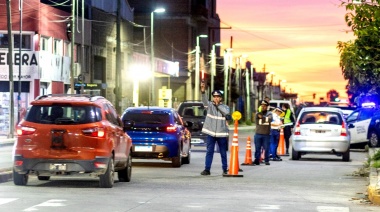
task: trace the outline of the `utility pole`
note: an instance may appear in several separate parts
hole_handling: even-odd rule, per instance
[[[7,6],[7,13],[8,33],[8,56],[7,60],[9,65],[9,74],[10,88],[9,86],[10,92],[10,112],[9,116],[10,120],[10,127],[9,125],[10,130],[8,136],[8,138],[14,138],[14,97],[13,99],[14,94],[14,90],[13,69],[13,38],[12,31],[11,10],[11,0],[6,0]]]
[[[70,93],[73,94],[74,94],[74,56],[75,38],[75,16],[76,0],[73,0],[72,3],[72,11],[71,36],[71,61],[70,78]]]
[[[22,14],[23,8],[22,10],[23,0],[19,0],[19,6],[20,20],[19,37],[20,41],[19,46],[19,68],[18,85],[18,97],[17,101],[18,105],[18,113],[17,122],[18,124],[21,120],[20,121],[21,115],[21,74],[22,60],[21,56],[22,42]]]
[[[120,35],[120,31],[121,25],[120,27],[121,21],[121,0],[118,0],[117,5],[117,15],[116,34],[116,72],[115,93],[116,109],[119,114],[121,113],[121,96],[122,88],[121,90],[122,85],[121,80],[122,82],[121,69],[121,46],[120,44],[121,40]]]
[[[249,72],[247,68],[247,66],[245,70],[246,74],[245,73],[246,81],[246,122],[250,121],[251,119],[251,111],[250,104],[251,106],[250,101],[250,81]]]

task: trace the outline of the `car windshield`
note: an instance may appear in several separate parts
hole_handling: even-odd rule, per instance
[[[343,120],[342,119],[340,114],[335,112],[317,111],[311,111],[309,112],[304,112],[301,116],[299,120],[300,120],[300,124],[334,124],[341,125]]]
[[[101,115],[101,109],[93,106],[86,106],[56,105],[50,106],[52,105],[46,106],[37,105],[31,107],[27,115],[25,120],[30,122],[46,124],[81,124],[97,122],[102,120]]]

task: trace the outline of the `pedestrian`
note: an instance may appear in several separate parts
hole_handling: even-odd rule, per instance
[[[201,84],[202,101],[205,107],[207,105],[207,114],[202,130],[203,133],[207,134],[207,150],[205,160],[205,169],[201,173],[201,175],[210,175],[210,172],[213,159],[215,144],[217,143],[221,157],[222,166],[223,174],[227,174],[228,170],[227,161],[228,135],[229,131],[228,127],[226,123],[230,116],[230,110],[228,106],[222,103],[222,92],[218,90],[213,91],[212,94],[213,99],[210,102],[205,90],[205,84],[203,81]]]
[[[272,113],[268,110],[269,104],[267,101],[263,100],[260,103],[261,108],[261,112],[257,112],[255,117],[256,127],[256,132],[254,136],[255,150],[255,157],[254,164],[256,165],[260,165],[261,149],[265,150],[264,157],[265,165],[270,165],[269,160],[269,154],[270,132],[271,127],[270,123],[272,122],[273,116],[272,118]]]
[[[272,113],[273,117],[273,119],[271,123],[270,140],[270,158],[274,161],[282,161],[282,160],[277,154],[277,150],[279,143],[280,135],[280,131],[283,124],[282,120],[281,119],[281,115],[284,111],[280,108],[278,107],[274,109]]]
[[[286,149],[286,155],[289,155],[289,142],[292,132],[292,130],[294,126],[294,117],[292,112],[288,103],[284,103],[282,106],[283,111],[285,112],[284,121],[284,137]]]

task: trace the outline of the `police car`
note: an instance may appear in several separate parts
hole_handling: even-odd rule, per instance
[[[372,118],[376,111],[378,111],[378,110],[373,103],[364,103],[361,108],[359,108],[352,112],[346,119],[351,137],[351,147],[358,148],[364,148],[369,142],[369,128],[371,121]]]

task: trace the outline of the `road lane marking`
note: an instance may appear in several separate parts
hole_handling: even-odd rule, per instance
[[[36,211],[38,210],[37,207],[58,207],[67,206],[61,202],[65,202],[67,200],[57,199],[52,199],[37,205],[35,205],[24,210],[25,211]]]
[[[347,207],[342,207],[326,206],[317,206],[317,211],[320,212],[349,212],[349,208]]]
[[[19,198],[0,198],[0,205],[6,204],[13,201],[17,200]]]

